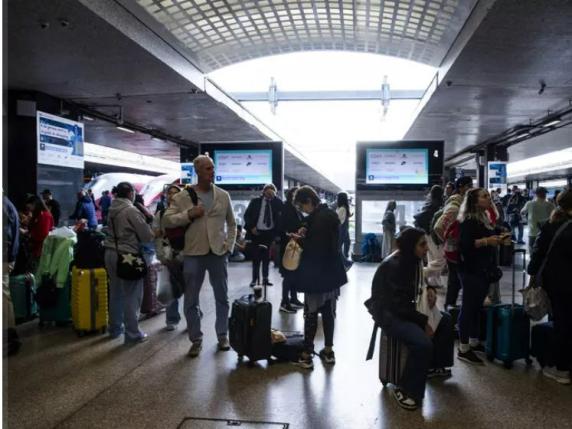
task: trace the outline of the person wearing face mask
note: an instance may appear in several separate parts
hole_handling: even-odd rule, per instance
[[[510,233],[496,235],[494,225],[489,214],[492,204],[488,191],[482,188],[474,188],[467,192],[459,213],[460,230],[459,247],[460,251],[459,272],[463,293],[461,310],[459,316],[459,332],[460,342],[458,354],[459,359],[468,363],[482,365],[484,361],[474,352],[483,352],[484,348],[479,341],[479,333],[481,310],[491,283],[491,273],[498,268],[496,264],[495,248],[510,238]]]
[[[141,244],[151,242],[154,238],[153,232],[142,213],[133,205],[135,198],[135,190],[132,184],[125,182],[117,184],[117,197],[113,200],[109,212],[109,221],[111,226],[108,236],[104,242],[105,252],[105,264],[109,279],[109,333],[111,338],[117,338],[125,333],[125,344],[133,344],[146,341],[148,335],[139,329],[138,318],[143,296],[143,278],[136,280],[125,280],[117,275],[118,252],[124,253],[140,254]]]
[[[339,245],[340,222],[337,214],[326,205],[321,203],[320,199],[314,189],[308,186],[303,186],[296,193],[294,197],[294,205],[301,211],[309,215],[303,221],[304,226],[297,233],[289,235],[298,241],[303,250],[299,267],[295,272],[294,286],[297,292],[305,293],[304,312],[304,350],[296,364],[300,367],[306,369],[313,369],[312,357],[314,350],[314,341],[318,325],[318,313],[322,314],[322,322],[325,340],[325,347],[319,352],[319,356],[325,364],[331,365],[335,364],[335,357],[333,349],[333,344],[336,309],[336,302],[340,294],[340,287],[347,283],[346,271],[340,254]]]
[[[283,204],[281,200],[276,196],[277,192],[275,185],[271,184],[266,184],[263,189],[262,195],[250,201],[244,215],[246,234],[246,240],[251,241],[254,251],[253,258],[252,281],[250,285],[252,287],[256,285],[260,271],[260,264],[262,264],[262,270],[263,284],[266,286],[273,286],[269,281],[269,275],[270,247],[279,234],[277,225],[281,215]]]
[[[437,322],[429,303],[427,307],[430,311],[432,318],[420,311],[416,305],[423,282],[422,260],[429,249],[424,230],[408,227],[401,231],[397,239],[397,251],[385,258],[376,271],[372,283],[372,306],[374,317],[386,335],[398,340],[406,346],[408,352],[406,364],[398,386],[393,390],[393,396],[401,407],[410,410],[416,410],[423,400],[426,382],[430,368],[437,367],[441,372],[435,375],[451,375],[442,367],[449,366],[447,362],[443,363],[441,356],[442,343],[449,343],[453,327],[442,316]],[[443,322],[443,327],[439,326]]]

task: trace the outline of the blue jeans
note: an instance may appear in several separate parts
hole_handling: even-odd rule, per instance
[[[483,303],[489,290],[489,283],[484,273],[474,273],[459,271],[463,291],[462,298],[462,304],[459,316],[459,331],[460,343],[465,344],[469,344],[469,338],[478,339],[479,337],[481,311]]]
[[[181,319],[181,316],[179,310],[179,299],[175,299],[167,306],[166,311],[166,323],[175,325],[179,323]]]
[[[228,297],[228,286],[227,259],[226,255],[219,256],[211,253],[201,256],[186,256],[184,260],[184,266],[185,288],[184,310],[187,321],[188,334],[191,342],[202,340],[203,334],[201,330],[201,315],[199,297],[201,288],[207,271],[209,275],[209,280],[214,292],[216,307],[216,319],[215,328],[218,336],[226,336],[228,331],[229,304]]]
[[[109,289],[110,293],[109,302],[109,333],[113,336],[118,336],[125,332],[125,340],[135,340],[143,335],[139,328],[138,321],[143,295],[143,279],[135,281],[129,281],[119,278],[116,273],[117,261],[117,252],[113,249],[106,249],[105,254],[105,262],[106,268],[109,278]]]
[[[433,342],[419,326],[412,322],[394,318],[390,325],[382,327],[386,334],[399,340],[407,347],[408,353],[405,367],[401,379],[399,388],[403,390],[406,395],[417,401],[421,401],[424,396],[427,374],[433,362]]]

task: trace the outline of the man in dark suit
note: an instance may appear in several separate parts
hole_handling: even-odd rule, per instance
[[[260,263],[262,263],[262,268],[263,284],[267,286],[272,286],[268,279],[269,275],[269,251],[272,243],[279,234],[277,224],[281,214],[283,202],[276,196],[277,190],[273,184],[268,184],[264,186],[262,195],[250,201],[244,215],[246,234],[246,239],[251,241],[253,249],[253,273],[251,287],[255,286],[259,277]]]

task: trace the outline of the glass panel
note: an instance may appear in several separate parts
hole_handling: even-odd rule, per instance
[[[371,201],[362,201],[362,223],[361,228],[362,234],[373,233],[378,234],[382,234],[382,221],[388,203],[390,199],[385,200]],[[405,226],[413,226],[413,216],[420,211],[424,203],[423,200],[414,201],[410,200],[396,200],[397,204],[397,208],[395,214],[397,225],[397,230]]]

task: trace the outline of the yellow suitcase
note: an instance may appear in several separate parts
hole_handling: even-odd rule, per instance
[[[79,337],[91,332],[95,332],[106,333],[108,324],[108,282],[107,273],[104,268],[90,269],[72,268],[72,317],[74,328]]]

